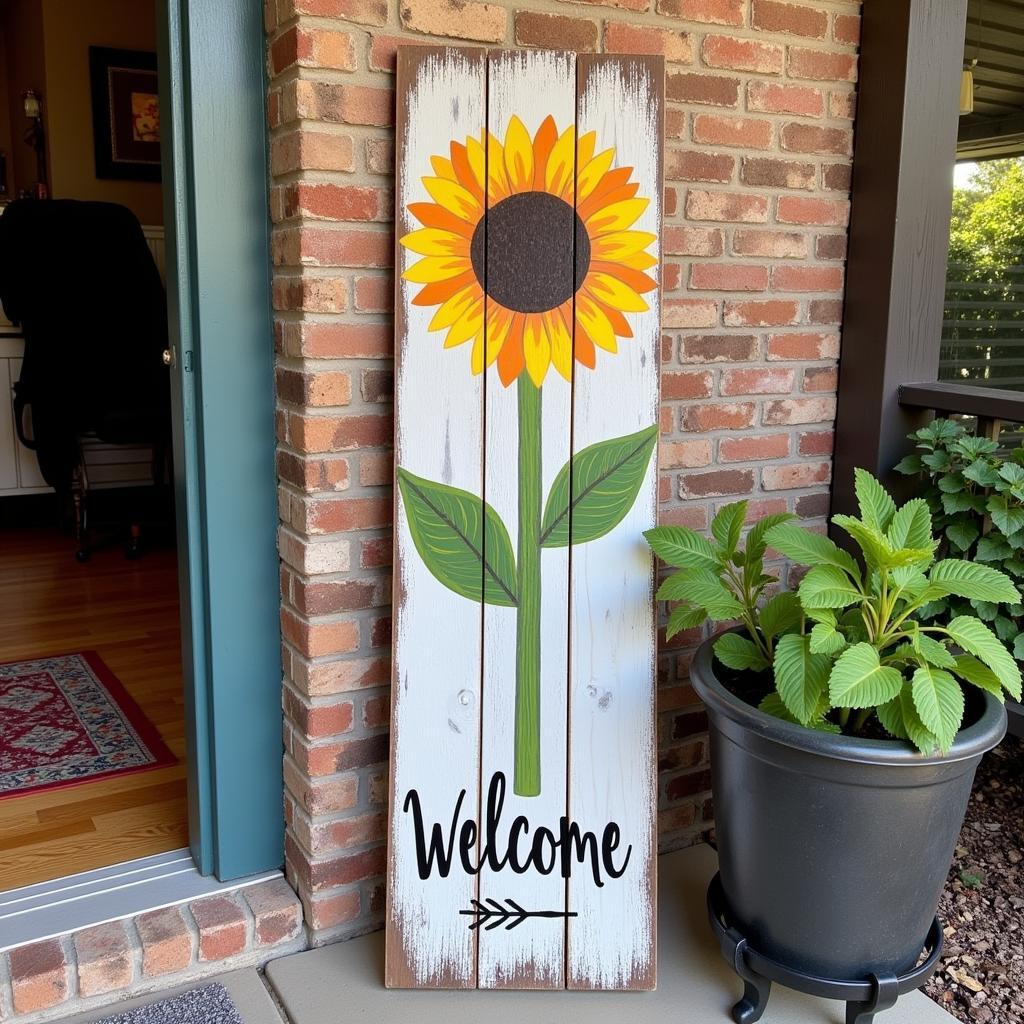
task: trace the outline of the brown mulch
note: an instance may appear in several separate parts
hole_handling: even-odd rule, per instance
[[[1024,1024],[1024,786],[1024,742],[1009,736],[1001,746],[983,758],[938,913],[945,924],[946,947],[940,969],[924,990],[928,995],[965,1024]]]

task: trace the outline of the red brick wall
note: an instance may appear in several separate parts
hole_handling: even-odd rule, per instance
[[[858,0],[528,0],[488,3],[453,0],[268,0],[274,285],[278,358],[278,417],[284,650],[288,865],[318,939],[365,930],[379,923],[382,908],[388,711],[392,406],[392,144],[394,52],[402,42],[456,42],[665,53],[667,88],[661,519],[703,529],[721,502],[749,495],[753,516],[784,509],[820,525],[827,511],[844,264],[860,5]],[[663,647],[659,696],[661,831],[665,848],[690,843],[711,827],[705,718],[685,680],[689,638]]]

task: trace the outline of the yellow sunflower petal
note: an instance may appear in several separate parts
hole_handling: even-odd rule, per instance
[[[614,157],[614,150],[610,148],[599,154],[584,165],[580,164],[581,170],[577,173],[576,190],[577,204],[590,195],[609,169]]]
[[[598,304],[581,292],[576,295],[576,317],[590,339],[599,347],[612,353],[617,352],[617,344],[614,330],[611,323]]]
[[[630,230],[628,231],[614,232],[595,238],[592,244],[592,258],[615,261],[619,261],[639,253],[656,240],[656,235],[650,232]]]
[[[504,147],[504,162],[512,192],[522,192],[532,189],[534,162],[533,145],[529,134],[519,117],[513,114],[506,131]]]
[[[471,370],[474,375],[478,375],[483,372],[484,366],[485,340],[485,334],[483,330],[479,330],[473,338],[473,344],[471,354]]]
[[[427,256],[409,267],[402,275],[403,279],[413,283],[424,284],[447,280],[471,269],[471,260],[466,257]]]
[[[545,330],[550,344],[551,362],[562,377],[567,381],[572,382],[572,339],[559,307],[543,314]],[[571,311],[571,301],[568,305]]]
[[[478,139],[469,137],[466,142],[467,158],[473,174],[481,189],[485,189],[486,181],[486,157],[484,147]]]
[[[586,286],[595,300],[619,310],[629,312],[643,312],[649,309],[648,304],[633,288],[621,280],[607,273],[600,272],[587,275]]]
[[[462,344],[483,330],[483,302],[478,300],[467,309],[457,321],[450,328],[444,342],[444,348],[451,348]]]
[[[470,285],[461,289],[441,304],[437,309],[427,329],[431,331],[438,331],[452,326],[476,303],[480,302],[481,294],[478,286]]]
[[[551,362],[551,346],[545,330],[543,320],[539,314],[527,315],[524,331],[523,346],[527,371],[534,383],[538,388],[542,386],[547,370]]]
[[[414,252],[426,256],[434,256],[469,255],[469,240],[465,237],[446,230],[435,228],[423,228],[404,235],[400,240],[400,244]]]
[[[434,177],[425,177],[423,182],[429,194],[439,205],[467,221],[475,222],[482,215],[482,210],[474,197],[466,188],[454,181],[446,178]]]
[[[496,360],[509,334],[514,314],[502,306],[492,301],[488,301],[486,337],[486,360],[488,367]]]
[[[488,136],[487,166],[488,180],[487,198],[488,206],[493,207],[511,194],[511,187],[504,166],[504,157],[502,144],[492,135]]]
[[[576,166],[583,168],[592,160],[596,146],[596,132],[592,131],[586,133],[579,137],[576,149]]]
[[[650,201],[646,198],[634,198],[597,209],[586,221],[586,226],[592,239],[599,236],[628,229],[642,214],[646,209]]]
[[[615,262],[619,265],[640,271],[644,271],[656,265],[658,261],[656,256],[644,251],[631,256],[617,259]]]
[[[552,149],[545,173],[545,187],[550,194],[571,200],[575,161],[575,134],[574,127],[569,127],[559,138]]]
[[[435,155],[430,158],[435,175],[455,182],[457,179],[452,162],[448,159],[439,155]]]

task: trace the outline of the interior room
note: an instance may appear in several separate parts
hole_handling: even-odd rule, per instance
[[[0,0],[0,587],[0,892],[185,847],[188,843],[177,555],[175,538],[169,371],[174,349],[167,336],[155,18],[153,4],[132,0]]]

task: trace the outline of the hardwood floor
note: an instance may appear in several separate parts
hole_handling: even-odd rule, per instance
[[[94,649],[127,689],[179,760],[176,765],[61,789],[0,800],[0,891],[187,846],[185,746],[176,555],[173,550],[151,550],[136,562],[126,560],[120,547],[97,553],[85,566],[75,562],[71,540],[53,530],[0,529],[0,662]]]

